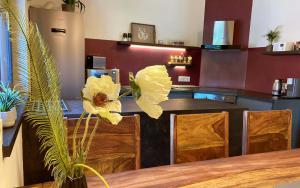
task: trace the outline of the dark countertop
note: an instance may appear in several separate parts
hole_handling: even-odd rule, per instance
[[[210,87],[201,87],[190,85],[173,85],[171,91],[172,92],[194,92],[192,93],[200,92],[214,94],[234,95],[235,96],[251,98],[259,100],[267,101],[271,102],[281,100],[285,100],[300,99],[300,97],[294,98],[289,98],[272,96],[272,94],[263,93],[259,92],[241,89],[224,88]],[[122,86],[121,93],[125,91],[128,91],[129,87],[130,86]]]
[[[244,107],[232,104],[225,103],[223,102],[206,100],[190,99],[169,99],[169,100],[161,103],[163,110],[168,112],[185,111],[204,110],[202,109],[209,110],[213,110],[240,109],[245,109]],[[124,97],[121,99],[122,107],[122,114],[142,113],[143,111],[139,108],[135,102],[132,97]],[[67,100],[65,101],[69,109],[69,112],[65,112],[65,116],[70,118],[75,117],[79,117],[81,114],[83,110],[82,103],[80,100]]]
[[[254,99],[267,101],[271,102],[279,100],[283,100],[300,99],[298,98],[288,98],[272,96],[273,95],[269,94],[253,91],[239,89],[221,88],[220,88],[201,87],[195,89],[194,92],[201,92],[206,93],[221,94],[232,95],[242,97],[252,98]]]
[[[3,128],[3,149],[2,147],[3,151],[3,157],[10,157],[11,154],[14,146],[15,141],[19,132],[19,130],[21,126],[22,122],[22,118],[24,111],[24,106],[18,106],[17,109],[17,119],[14,126],[9,128]]]
[[[200,88],[198,86],[190,85],[172,85],[171,92],[191,92],[191,93]],[[121,94],[124,93],[130,89],[130,86],[125,86],[127,85],[121,87],[121,92],[120,92]]]

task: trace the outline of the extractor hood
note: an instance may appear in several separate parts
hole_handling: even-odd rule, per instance
[[[202,45],[202,48],[205,49],[221,50],[226,49],[239,49],[240,47],[240,45],[233,45],[234,31],[235,21],[233,20],[224,21],[226,20],[220,20],[222,21],[215,21],[214,24],[213,40],[213,44],[208,44]]]

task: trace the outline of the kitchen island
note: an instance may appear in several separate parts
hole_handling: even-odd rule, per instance
[[[188,99],[171,99],[160,104],[164,111],[161,117],[157,120],[151,118],[140,109],[135,102],[132,97],[123,97],[121,101],[122,103],[122,115],[126,116],[127,115],[139,114],[141,118],[141,166],[144,168],[170,164],[170,114],[182,114],[205,113],[228,111],[229,113],[229,156],[235,156],[240,155],[242,150],[242,122],[243,112],[246,108],[236,105],[217,101]],[[81,101],[75,100],[66,101],[70,110],[64,114],[67,117],[79,117],[82,112],[82,106]]]
[[[242,150],[242,121],[243,112],[246,108],[236,105],[216,101],[189,99],[171,99],[161,104],[164,111],[161,117],[157,120],[151,118],[142,111],[136,104],[132,97],[124,97],[121,99],[122,105],[122,115],[128,115],[139,114],[141,118],[141,164],[142,168],[166,165],[170,164],[170,114],[182,114],[205,113],[228,111],[229,113],[229,140],[230,156],[240,155]],[[46,170],[43,166],[43,153],[40,153],[39,148],[40,145],[36,136],[35,135],[35,130],[29,125],[23,127],[23,140],[27,140],[23,144],[24,168],[24,177],[25,185],[33,184],[41,182],[46,182],[51,180],[49,171]],[[69,108],[69,112],[65,112],[65,116],[69,118],[79,117],[83,110],[81,100],[66,100],[66,103]]]

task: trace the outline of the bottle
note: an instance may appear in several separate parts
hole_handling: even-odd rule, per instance
[[[121,39],[125,42],[129,41],[128,40],[128,36],[127,33],[123,33],[123,38]]]
[[[129,33],[127,35],[127,39],[130,43],[132,40],[132,35],[133,34]]]
[[[278,79],[276,79],[273,84],[272,91],[272,95],[275,96],[280,96],[281,94],[282,85],[280,80]]]

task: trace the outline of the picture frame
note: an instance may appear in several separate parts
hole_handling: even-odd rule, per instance
[[[131,23],[131,30],[132,38],[132,42],[143,43],[151,44],[155,44],[156,38],[156,34],[155,25],[146,24],[138,23]]]

